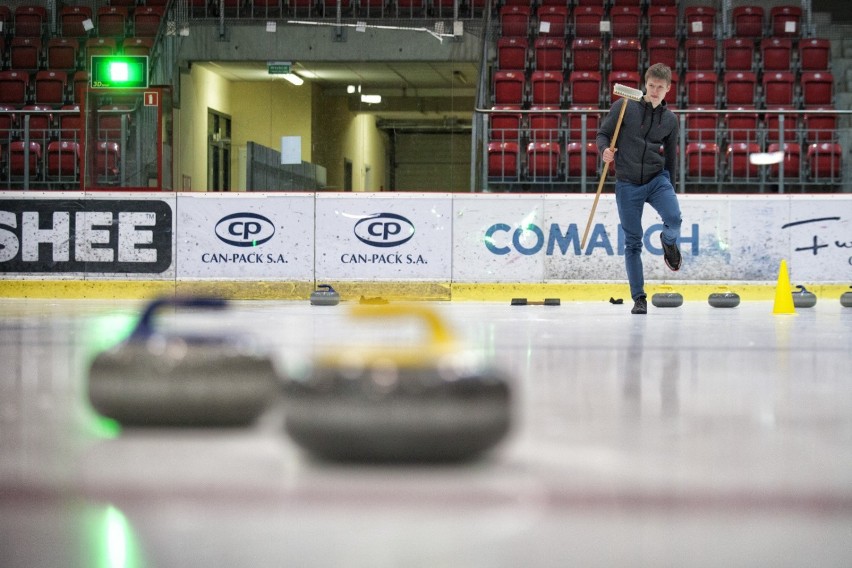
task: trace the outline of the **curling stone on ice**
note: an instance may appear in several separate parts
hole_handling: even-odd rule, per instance
[[[278,392],[278,379],[270,355],[247,338],[214,333],[194,334],[160,331],[155,324],[155,316],[166,308],[182,308],[221,310],[226,308],[226,301],[214,298],[170,298],[151,302],[146,308],[130,336],[122,343],[97,355],[90,366],[88,392],[94,410],[127,426],[239,426],[249,424],[261,414]]]
[[[852,286],[850,286],[850,291],[845,292],[841,295],[840,300],[841,306],[846,307],[852,307]]]
[[[717,292],[711,293],[708,297],[708,302],[712,307],[723,308],[732,308],[738,306],[740,302],[740,297],[737,293],[730,291],[725,291],[723,292]]]
[[[340,297],[338,292],[334,290],[332,286],[327,284],[322,284],[317,287],[318,289],[311,293],[310,300],[311,305],[333,306],[339,304],[340,300]]]
[[[475,458],[493,447],[505,437],[510,427],[510,384],[504,374],[482,364],[474,354],[460,350],[438,313],[427,307],[403,305],[355,306],[351,315],[360,319],[415,317],[425,323],[431,335],[425,342],[409,346],[370,345],[351,348],[337,346],[320,355],[302,376],[291,375],[283,381],[285,428],[290,437],[305,450],[324,460],[384,463],[395,462],[456,462]]]
[[[679,293],[670,291],[668,292],[659,292],[652,295],[651,302],[655,307],[664,308],[672,308],[681,306],[683,303],[683,296]]]
[[[802,285],[796,285],[798,291],[792,292],[794,307],[799,308],[807,308],[815,306],[817,299],[815,294],[809,291]]]

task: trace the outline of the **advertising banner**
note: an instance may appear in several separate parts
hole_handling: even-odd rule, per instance
[[[318,281],[333,280],[432,280],[449,282],[451,277],[452,225],[452,194],[318,194],[316,200],[316,277]]]
[[[176,249],[177,278],[202,279],[293,280],[307,281],[314,278],[314,195],[306,193],[230,195],[200,194],[181,194],[177,200],[177,216],[180,229]]]
[[[175,196],[161,193],[83,194],[77,192],[0,192],[0,272],[7,276],[23,277],[78,278],[82,275],[92,279],[173,279],[175,274],[173,260],[175,220],[174,212]]]

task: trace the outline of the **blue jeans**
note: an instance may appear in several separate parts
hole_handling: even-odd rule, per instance
[[[632,300],[645,296],[643,268],[641,257],[644,231],[642,226],[643,204],[648,203],[655,209],[662,219],[663,224],[662,239],[666,244],[676,243],[680,235],[682,219],[677,197],[670,179],[668,171],[664,170],[646,185],[638,185],[618,180],[615,185],[616,200],[620,221],[625,237],[625,264]]]

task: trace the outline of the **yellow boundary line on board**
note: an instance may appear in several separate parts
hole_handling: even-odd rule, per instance
[[[10,280],[0,280],[0,298],[43,299],[144,299],[173,295],[208,295],[238,300],[307,300],[316,288],[315,282],[287,281],[208,281],[92,280]],[[343,300],[379,297],[391,300],[476,301],[507,302],[516,297],[538,300],[557,298],[564,302],[579,301],[607,301],[611,298],[630,299],[627,283],[619,282],[511,283],[388,282],[319,281],[333,286]],[[736,292],[743,300],[774,300],[776,282],[695,283],[685,282],[660,283],[646,281],[646,290],[649,296],[659,292],[676,292],[681,294],[685,301],[706,301],[710,293],[730,291]],[[821,299],[837,299],[851,288],[846,284],[805,284],[808,290]]]

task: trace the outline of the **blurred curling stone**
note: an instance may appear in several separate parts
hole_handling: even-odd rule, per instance
[[[317,286],[318,289],[311,293],[310,300],[311,305],[331,306],[339,304],[340,301],[340,297],[338,292],[334,290],[332,286],[327,284],[322,284]]]
[[[348,348],[337,346],[318,356],[312,368],[301,377],[290,376],[284,380],[285,429],[294,441],[310,453],[324,460],[371,462],[442,462],[467,460],[479,456],[502,440],[510,428],[510,385],[503,373],[483,366],[473,354],[460,350],[440,317],[430,307],[403,305],[355,306],[351,314],[358,319],[396,318],[401,317],[418,318],[429,328],[430,336],[425,342],[411,346],[368,346]]]
[[[809,291],[802,285],[798,285],[795,287],[799,290],[792,292],[794,307],[799,308],[809,308],[815,306],[817,299],[815,294]]]
[[[652,295],[651,301],[654,306],[662,308],[672,308],[681,306],[683,303],[683,297],[680,293],[674,292],[660,292]]]
[[[740,297],[737,293],[727,290],[726,291],[711,293],[708,298],[708,302],[712,307],[723,308],[732,308],[738,306],[740,302]]]
[[[852,286],[850,286],[850,291],[845,292],[841,295],[840,300],[841,306],[846,307],[852,307]]]
[[[214,298],[176,298],[152,301],[147,307],[129,338],[111,349],[97,355],[89,370],[89,397],[96,412],[129,426],[240,426],[249,424],[260,415],[277,393],[278,381],[271,357],[246,338],[220,334],[204,334],[166,333],[155,328],[155,315],[165,308],[226,309],[226,301]]]

